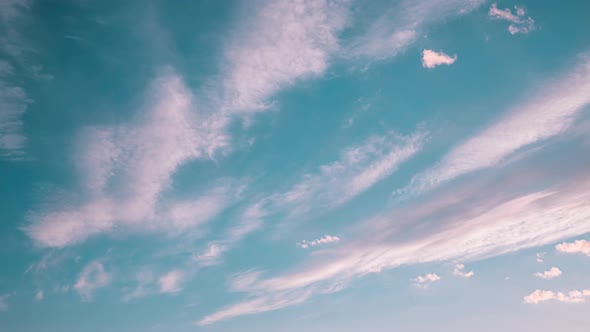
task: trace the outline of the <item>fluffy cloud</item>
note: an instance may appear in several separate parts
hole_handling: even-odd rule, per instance
[[[543,272],[538,272],[534,274],[536,277],[547,280],[556,278],[562,275],[562,271],[558,268],[557,267],[553,267],[548,270]]]
[[[424,49],[422,53],[422,66],[426,68],[433,68],[440,65],[451,65],[457,60],[457,56],[455,55],[451,57],[443,52],[437,52],[432,50]]]
[[[496,3],[493,3],[488,11],[488,15],[494,19],[505,20],[512,23],[507,28],[509,32],[513,35],[519,33],[526,34],[535,29],[535,24],[534,20],[530,17],[525,17],[527,12],[521,7],[515,6],[515,15],[509,8],[501,9],[498,8]]]
[[[524,303],[529,304],[538,304],[542,302],[549,301],[555,301],[567,303],[580,303],[585,302],[585,298],[590,296],[590,290],[585,289],[581,291],[577,290],[570,291],[566,293],[540,290],[536,290],[532,293],[524,297]]]
[[[566,242],[556,245],[556,250],[563,253],[576,253],[583,254],[589,256],[590,256],[590,242],[585,240],[578,240],[570,243]]]
[[[337,242],[341,239],[337,236],[325,235],[324,237],[314,240],[310,241],[304,240],[297,243],[297,247],[298,246],[305,249],[311,247],[309,246],[313,247],[319,245]]]
[[[416,287],[423,288],[427,288],[433,283],[440,280],[441,279],[437,274],[433,273],[430,273],[423,276],[419,276],[411,280]]]
[[[181,289],[181,284],[185,276],[183,272],[179,270],[172,270],[165,274],[159,278],[159,288],[161,293],[178,293]]]
[[[454,271],[453,269],[453,275],[458,276],[464,278],[470,278],[474,276],[474,272],[473,271],[465,272],[464,269],[465,268],[464,264],[457,264],[455,267]]]
[[[77,282],[73,286],[74,290],[76,290],[80,296],[83,301],[91,301],[93,297],[95,290],[109,285],[111,281],[111,274],[107,273],[104,268],[101,262],[97,261],[93,261],[84,267],[78,278]]]

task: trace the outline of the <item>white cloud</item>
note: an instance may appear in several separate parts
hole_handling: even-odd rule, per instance
[[[539,263],[544,263],[544,262],[543,258],[546,253],[542,252],[544,253],[537,253],[536,256],[536,261]]]
[[[433,68],[440,65],[451,65],[457,60],[457,56],[455,55],[451,57],[443,52],[437,52],[432,50],[424,49],[422,53],[422,66],[426,68]]]
[[[181,289],[181,284],[183,281],[185,276],[183,272],[179,270],[172,270],[165,274],[159,278],[159,287],[161,293],[178,293]]]
[[[489,185],[483,194],[480,184],[472,185],[475,192],[452,189],[452,196],[447,192],[440,193],[437,201],[394,210],[391,214],[367,221],[354,229],[365,231],[356,239],[348,239],[345,245],[316,256],[313,260],[282,275],[263,279],[258,271],[240,279],[239,287],[231,287],[235,291],[246,292],[255,298],[226,308],[205,318],[208,323],[240,315],[260,312],[264,310],[252,308],[253,300],[266,301],[270,298],[279,299],[299,295],[302,301],[315,294],[329,293],[333,289],[340,290],[354,280],[369,274],[405,265],[429,263],[452,260],[473,261],[543,245],[590,231],[590,207],[587,203],[590,198],[590,182],[580,180],[550,191],[533,192],[497,202],[493,195],[511,190],[505,184]],[[437,277],[422,276],[415,280],[419,285]],[[423,234],[410,231],[414,238],[408,238],[408,229],[425,229]],[[425,224],[431,225],[432,217],[437,219],[437,229],[430,227],[426,230]],[[404,223],[392,223],[392,220],[404,220]],[[287,301],[283,301],[284,306],[292,305]],[[521,174],[515,174],[514,178],[521,178]],[[516,185],[514,180],[505,182]],[[272,305],[267,310],[276,310]]]
[[[35,300],[40,301],[42,301],[44,298],[44,292],[41,290],[40,290],[36,293],[35,298]]]
[[[518,33],[527,34],[535,29],[535,22],[530,16],[526,18],[526,11],[521,7],[515,6],[515,15],[509,8],[501,9],[498,8],[496,3],[493,3],[490,8],[488,12],[489,16],[495,19],[506,20],[512,23],[508,26],[508,31],[513,35]]]
[[[585,59],[574,70],[554,83],[544,87],[539,93],[525,103],[517,106],[483,131],[454,148],[435,166],[415,176],[408,187],[404,188],[401,192],[419,193],[433,188],[462,175],[479,170],[495,166],[519,150],[538,142],[543,141],[567,131],[574,122],[576,118],[590,102],[590,95],[586,92],[590,90],[590,59]]]
[[[222,183],[199,197],[189,199],[163,200],[161,194],[168,190],[173,174],[179,166],[192,160],[207,158],[227,145],[228,139],[222,129],[223,121],[195,110],[192,94],[176,74],[168,72],[154,82],[147,97],[147,110],[134,124],[112,127],[88,129],[81,134],[77,159],[83,185],[86,189],[79,203],[54,207],[49,210],[31,213],[32,224],[24,229],[41,246],[62,247],[81,242],[89,237],[119,229],[143,232],[150,231],[184,232],[213,218],[234,200],[234,193],[240,193],[231,183]]]
[[[570,243],[566,242],[556,245],[556,250],[563,253],[576,253],[583,254],[589,256],[590,256],[590,242],[585,240],[577,240],[575,241]]]
[[[223,76],[224,86],[225,108],[231,111],[254,111],[268,108],[270,97],[282,88],[289,86],[301,79],[317,77],[323,74],[328,66],[331,54],[339,49],[338,39],[337,35],[347,22],[347,11],[348,1],[332,0],[302,1],[279,0],[264,2],[261,7],[251,6],[254,18],[244,22],[225,51],[226,65],[227,69]]]
[[[465,272],[464,269],[465,268],[464,264],[458,264],[455,267],[454,271],[453,269],[453,275],[464,278],[470,278],[474,276],[474,272],[473,271]]]
[[[201,254],[194,257],[193,260],[197,262],[202,266],[214,265],[220,263],[222,254],[229,249],[227,246],[219,243],[209,243],[205,252]]]
[[[22,124],[22,117],[31,101],[27,96],[24,90],[17,86],[12,85],[6,81],[0,80],[0,157],[8,159],[19,159],[23,157],[26,138],[23,132]]]
[[[111,274],[107,273],[104,268],[101,262],[97,261],[93,261],[84,267],[78,278],[77,282],[72,286],[78,293],[83,301],[91,301],[93,297],[94,293],[97,289],[102,288],[109,285],[112,278]]]
[[[433,273],[430,273],[423,276],[419,276],[413,279],[410,279],[414,282],[412,283],[417,287],[425,289],[429,287],[432,283],[439,281],[441,279],[437,274]]]
[[[409,136],[400,135],[394,132],[390,132],[385,135],[370,137],[360,144],[342,151],[340,160],[320,166],[318,171],[304,175],[302,180],[297,183],[285,192],[273,195],[271,199],[275,210],[284,211],[287,207],[291,214],[295,216],[311,211],[313,205],[330,209],[342,205],[367,190],[380,181],[391,175],[401,164],[409,159],[421,150],[426,135],[422,131]]]
[[[311,246],[312,247],[319,245],[337,242],[341,239],[337,236],[325,235],[324,237],[314,240],[311,241],[303,240],[297,243],[297,245],[301,248],[307,248]]]
[[[524,303],[529,304],[538,304],[542,302],[549,301],[555,301],[567,303],[580,303],[585,302],[585,298],[590,296],[590,290],[585,289],[581,291],[577,290],[570,291],[566,293],[540,290],[536,290],[532,293],[524,297]]]
[[[542,272],[538,272],[534,274],[536,277],[547,280],[556,278],[562,275],[562,271],[558,268],[557,267],[553,267],[548,270],[541,273]]]

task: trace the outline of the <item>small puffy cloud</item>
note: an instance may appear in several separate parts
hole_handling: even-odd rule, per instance
[[[536,256],[536,261],[539,263],[544,263],[544,262],[543,258],[546,253],[544,252],[540,253],[537,253]]]
[[[569,243],[566,242],[556,245],[556,250],[563,253],[574,253],[583,254],[589,256],[590,256],[590,241],[582,240],[579,240]]]
[[[111,275],[106,272],[102,264],[98,261],[94,261],[85,266],[80,275],[77,281],[73,287],[79,294],[83,301],[91,301],[95,290],[106,286],[110,284],[111,280]]]
[[[527,34],[535,28],[534,24],[535,24],[534,20],[530,16],[526,18],[526,11],[521,7],[515,6],[515,13],[513,14],[510,8],[500,9],[498,8],[495,2],[490,8],[488,14],[492,18],[511,22],[507,29],[513,35],[518,33]]]
[[[532,293],[524,297],[524,303],[529,304],[537,304],[541,302],[550,301],[556,301],[566,303],[578,303],[585,302],[585,298],[590,296],[590,290],[586,289],[581,291],[577,290],[569,291],[568,293],[548,291],[540,290],[536,290]]]
[[[430,273],[423,276],[419,276],[413,279],[411,279],[416,287],[423,288],[427,288],[433,283],[440,280],[441,278],[435,273]]]
[[[559,268],[555,267],[552,267],[552,268],[546,271],[542,272],[538,272],[533,275],[536,276],[536,277],[547,280],[556,278],[560,276],[561,276],[562,272]]]
[[[453,272],[453,275],[464,278],[470,278],[474,276],[474,272],[473,271],[465,272],[464,269],[465,268],[464,264],[457,264]]]
[[[35,298],[35,300],[40,301],[42,301],[44,298],[44,292],[41,290],[40,290],[36,293]]]
[[[184,278],[184,273],[179,270],[172,270],[164,275],[159,279],[160,291],[162,293],[175,293],[181,291],[181,283]]]
[[[297,247],[298,246],[305,249],[311,247],[313,247],[319,245],[331,243],[340,241],[340,238],[337,236],[325,235],[325,236],[319,239],[314,240],[310,241],[304,240],[297,243]]]
[[[426,68],[433,68],[440,65],[451,65],[457,60],[457,56],[455,55],[451,57],[443,52],[437,52],[432,50],[424,49],[422,53],[422,66]]]

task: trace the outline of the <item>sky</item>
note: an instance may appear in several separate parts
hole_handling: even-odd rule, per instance
[[[587,332],[590,325],[590,16],[589,1],[379,0],[254,0],[250,1],[76,0],[64,1],[0,0],[0,332],[256,331],[375,331],[481,331]]]

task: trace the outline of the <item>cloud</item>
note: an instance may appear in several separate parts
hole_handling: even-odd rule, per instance
[[[581,291],[577,290],[569,291],[568,293],[548,291],[540,290],[536,290],[532,293],[524,297],[524,303],[529,304],[538,304],[542,302],[551,301],[556,301],[566,303],[580,303],[585,302],[585,298],[590,296],[590,290],[585,289]]]
[[[91,301],[96,290],[108,286],[110,283],[112,278],[111,274],[107,273],[104,268],[101,262],[97,261],[93,261],[84,267],[78,278],[77,282],[72,286],[78,293],[83,301]]]
[[[327,68],[332,54],[339,49],[338,33],[347,23],[347,11],[348,1],[333,0],[299,1],[280,0],[264,2],[261,7],[252,6],[252,18],[243,22],[225,52],[225,69],[223,77],[224,87],[224,109],[238,112],[263,110],[269,107],[269,98],[275,93],[299,80],[321,76]]]
[[[465,268],[464,264],[458,264],[455,267],[454,271],[453,269],[453,275],[464,278],[470,278],[474,276],[474,271],[464,272],[464,268]]]
[[[590,215],[590,208],[587,203],[590,198],[590,181],[581,179],[549,190],[522,194],[506,199],[506,193],[524,185],[521,174],[517,173],[503,181],[486,183],[470,183],[461,188],[451,188],[440,193],[428,203],[416,202],[405,207],[395,209],[388,214],[372,218],[355,227],[350,233],[358,236],[339,247],[312,257],[312,260],[279,275],[263,278],[261,272],[251,273],[240,279],[239,287],[232,286],[231,290],[249,293],[248,300],[225,308],[204,318],[207,323],[240,315],[264,311],[262,309],[246,310],[244,306],[250,308],[254,300],[263,301],[288,297],[296,297],[302,301],[314,295],[334,292],[344,288],[353,281],[366,275],[405,265],[432,263],[451,260],[474,261],[547,244],[579,234],[590,232],[590,224],[586,223]],[[430,222],[434,217],[437,221],[436,226]],[[276,310],[275,306],[268,306],[267,310]],[[284,306],[291,305],[289,301],[283,301]],[[539,173],[541,178],[546,177],[543,173]]]
[[[490,126],[452,149],[439,163],[424,172],[413,177],[411,184],[399,192],[420,193],[426,191],[465,174],[491,167],[499,164],[514,153],[535,143],[541,142],[567,131],[572,125],[577,117],[590,102],[590,96],[587,92],[590,88],[590,59],[586,58],[573,71],[563,76],[554,83],[543,87],[533,98],[515,107]]]
[[[438,281],[442,279],[435,273],[430,273],[423,276],[419,276],[413,279],[411,279],[413,282],[414,286],[425,289],[429,287],[432,283],[433,283]]]
[[[443,52],[436,52],[432,50],[424,49],[422,53],[422,66],[426,68],[433,68],[440,65],[451,65],[457,60],[457,56],[455,55],[452,57],[448,55]]]
[[[185,276],[183,272],[179,270],[172,270],[159,278],[159,288],[161,293],[178,293],[181,289],[181,284]]]
[[[311,241],[303,240],[297,243],[297,247],[298,246],[305,249],[309,247],[313,247],[319,245],[337,242],[341,239],[337,236],[325,235],[324,237],[314,240]]]
[[[590,256],[590,242],[585,240],[577,240],[575,241],[570,243],[566,242],[556,245],[556,250],[563,253],[577,253],[585,255]]]
[[[508,27],[508,31],[513,35],[518,33],[527,34],[535,29],[535,21],[530,17],[525,17],[527,12],[521,7],[515,6],[515,15],[509,8],[501,9],[498,8],[496,3],[493,3],[490,8],[488,12],[489,16],[495,19],[504,20],[511,22],[511,23]]]
[[[421,150],[426,135],[421,131],[408,136],[401,135],[394,132],[390,132],[384,135],[373,135],[360,144],[346,149],[342,152],[339,160],[320,166],[317,172],[312,172],[304,175],[301,180],[285,192],[275,194],[269,198],[273,209],[281,211],[288,209],[292,215],[298,216],[310,211],[312,206],[319,206],[329,209],[337,207],[349,201],[358,195],[364,192],[383,179],[389,176],[404,162],[412,157]]]
[[[221,183],[203,195],[187,199],[162,200],[162,194],[168,190],[174,173],[180,165],[196,159],[207,159],[213,154],[227,145],[227,138],[217,118],[195,110],[194,98],[179,76],[168,70],[152,84],[146,100],[146,110],[133,124],[89,129],[82,132],[76,160],[84,190],[80,198],[73,203],[65,202],[63,206],[53,207],[46,211],[35,211],[30,214],[31,224],[24,229],[41,247],[63,247],[82,242],[89,237],[119,229],[141,232],[163,230],[170,233],[185,232],[213,218],[232,202],[239,190],[231,183]]]
[[[344,48],[343,57],[355,59],[366,59],[370,61],[383,60],[398,55],[427,31],[430,25],[448,18],[466,13],[477,8],[486,1],[478,0],[447,0],[439,1],[417,0],[407,0],[398,2],[395,6],[383,10],[383,14],[371,23],[362,34],[352,38]]]
[[[558,268],[557,267],[553,267],[548,270],[541,273],[542,272],[538,272],[533,275],[536,276],[536,277],[547,280],[556,278],[562,275],[562,271]]]
[[[539,263],[544,263],[543,257],[544,257],[546,253],[542,252],[544,253],[537,253],[536,256],[536,261]]]
[[[213,243],[209,243],[207,248],[205,252],[201,254],[194,257],[193,260],[197,262],[203,266],[214,265],[220,263],[222,254],[229,248],[223,244]]]
[[[42,301],[44,298],[44,292],[41,290],[40,290],[36,293],[35,298],[35,300],[38,301]]]

